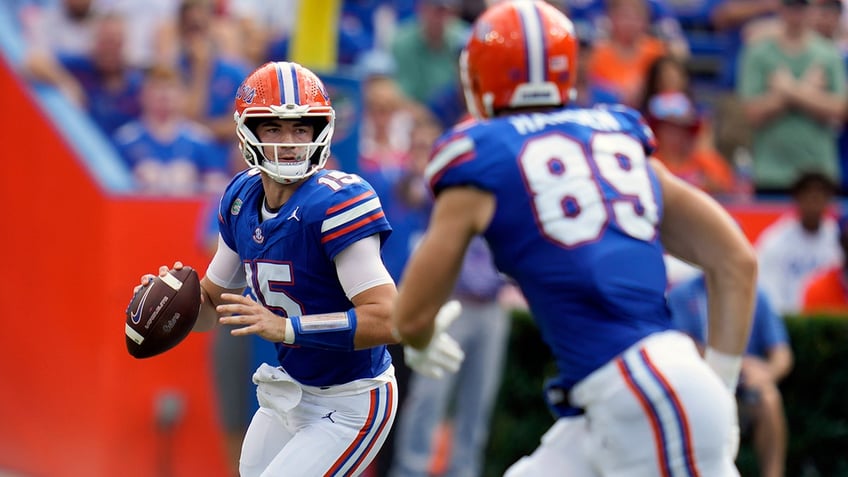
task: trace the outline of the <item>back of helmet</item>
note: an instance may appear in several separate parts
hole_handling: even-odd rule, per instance
[[[578,43],[572,22],[560,11],[543,1],[500,2],[484,12],[475,23],[469,40],[460,58],[460,71],[467,104],[472,115],[478,118],[490,118],[505,110],[566,105],[571,97],[575,80]]]

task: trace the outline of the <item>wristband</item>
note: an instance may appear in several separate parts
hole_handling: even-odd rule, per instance
[[[357,326],[357,318],[354,308],[344,312],[298,316],[289,317],[289,322],[294,336],[293,344],[300,346],[338,351],[354,351],[354,338]],[[288,330],[285,337],[288,341]]]
[[[705,352],[704,359],[711,369],[713,369],[731,392],[735,392],[739,379],[742,363],[742,356],[738,355],[732,355],[721,352],[711,347],[707,347]]]
[[[285,331],[283,343],[287,344],[294,344],[295,338],[295,334],[293,326],[289,318],[284,318],[285,326]]]

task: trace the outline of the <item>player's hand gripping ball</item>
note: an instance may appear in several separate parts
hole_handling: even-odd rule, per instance
[[[146,286],[141,286],[134,295],[126,311],[126,322],[125,327],[126,343],[129,353],[136,358],[147,358],[163,353],[180,343],[191,331],[197,319],[202,301],[198,274],[193,268],[186,266],[177,270],[172,268],[167,274],[150,279]]]

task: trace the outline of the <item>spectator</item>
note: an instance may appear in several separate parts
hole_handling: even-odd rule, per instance
[[[185,117],[185,105],[186,89],[177,71],[167,67],[154,67],[147,72],[141,94],[142,115],[140,119],[126,124],[116,132],[115,142],[134,175],[139,191],[146,194],[179,195],[189,195],[205,192],[219,194],[229,181],[230,171],[221,165],[226,161],[218,157],[221,153],[209,131],[203,126]]]
[[[624,104],[637,108],[643,95],[648,71],[652,63],[668,51],[662,41],[648,34],[648,9],[645,0],[608,0],[606,4],[609,21],[609,35],[595,44],[589,59],[589,80],[616,93]]]
[[[648,102],[646,117],[656,136],[657,147],[654,156],[663,162],[673,174],[708,193],[717,196],[730,194],[735,188],[733,173],[726,161],[716,150],[706,145],[699,144],[698,137],[702,122],[692,101],[683,92],[657,93]]]
[[[745,43],[744,28],[753,21],[774,16],[779,10],[781,0],[717,0],[710,10],[710,18],[712,26],[718,31],[725,33],[727,47],[719,75],[719,86],[728,91],[733,91],[736,85],[737,73],[737,65],[740,53]]]
[[[648,111],[647,107],[649,99],[660,93],[684,93],[692,97],[692,93],[690,85],[690,78],[684,62],[670,55],[666,55],[658,58],[650,65],[646,75],[646,79],[644,93],[639,111],[645,115]]]
[[[649,13],[649,31],[651,35],[663,41],[672,55],[682,60],[688,58],[690,52],[688,42],[679,20],[671,10],[665,0],[646,0]],[[579,39],[587,43],[594,43],[609,36],[609,21],[605,9],[606,0],[566,0],[563,7],[573,22]]]
[[[190,117],[205,124],[210,128],[217,139],[230,142],[232,138],[232,99],[242,79],[247,75],[246,64],[240,61],[234,61],[217,53],[216,37],[212,28],[214,16],[213,6],[206,0],[182,0],[178,16],[178,37],[175,61],[188,87],[189,92],[187,110]]]
[[[127,22],[126,29],[125,55],[129,64],[136,68],[146,69],[155,65],[162,59],[158,57],[161,42],[166,39],[162,36],[163,29],[175,21],[179,4],[176,0],[94,0],[99,11],[116,14],[126,19],[132,19]]]
[[[431,117],[420,117],[410,130],[408,158],[403,162],[404,166],[391,175],[385,174],[376,174],[366,171],[361,174],[377,190],[382,192],[381,199],[388,218],[392,225],[393,231],[383,248],[384,263],[396,282],[400,280],[409,255],[415,247],[428,221],[432,198],[427,187],[424,171],[432,146],[442,130],[438,123]]]
[[[743,361],[740,379],[736,394],[738,404],[740,429],[744,436],[750,431],[761,477],[784,477],[787,443],[787,427],[781,394],[778,385],[792,370],[793,356],[783,319],[774,311],[762,290],[758,290],[750,337]],[[691,336],[702,350],[707,342],[708,330],[708,308],[707,291],[703,275],[699,275],[673,287],[668,293],[668,301],[675,327]]]
[[[838,239],[843,258],[841,264],[824,270],[812,277],[808,282],[804,290],[803,299],[802,313],[809,315],[832,315],[844,317],[848,315],[848,259],[848,215],[842,215],[838,222]]]
[[[737,88],[746,117],[753,127],[753,145],[754,184],[758,193],[786,193],[802,171],[815,170],[822,172],[838,185],[840,178],[836,139],[836,128],[843,119],[846,103],[846,73],[842,58],[833,43],[817,35],[807,26],[808,0],[784,0],[779,10],[782,27],[777,34],[746,46],[743,51]]]
[[[454,88],[458,81],[458,63],[459,53],[467,37],[468,25],[456,16],[457,0],[420,0],[414,17],[400,25],[391,43],[391,50],[397,65],[397,81],[406,96],[422,104],[426,104],[445,88]]]
[[[23,24],[25,39],[31,54],[57,56],[61,57],[70,56],[84,56],[89,55],[93,47],[98,13],[95,8],[93,0],[54,0],[44,5],[23,9],[21,20]]]
[[[588,65],[592,50],[592,43],[581,41],[578,56],[576,75],[574,86],[575,98],[572,104],[577,107],[591,107],[597,104],[615,104],[620,103],[618,96],[613,92],[591,80],[588,70]]]
[[[813,0],[812,5],[810,19],[810,24],[813,29],[822,36],[833,41],[840,50],[844,58],[846,54],[845,46],[843,43],[844,30],[842,25],[844,6],[840,0]]]
[[[740,53],[750,34],[745,33],[758,23],[772,23],[782,0],[708,0],[704,10],[708,20],[706,27],[714,32],[709,39],[707,48],[718,56],[715,84],[718,90],[714,104],[714,123],[716,147],[724,156],[746,170],[745,175],[750,176],[749,169],[752,129],[744,114],[742,103],[736,92]],[[749,184],[747,193],[754,187]]]
[[[360,134],[359,167],[361,171],[392,170],[398,171],[406,166],[404,163],[408,157],[410,133],[415,117],[413,109],[393,78],[387,75],[373,75],[363,80],[363,115]]]
[[[731,192],[747,191],[748,187],[742,187],[739,178],[735,178],[727,159],[716,147],[711,112],[700,107],[695,100],[690,84],[690,76],[685,64],[677,58],[666,54],[654,62],[648,71],[645,92],[640,109],[644,116],[658,128],[662,125],[666,132],[662,136],[670,136],[659,147],[666,150],[661,153],[668,158],[667,163],[675,174],[685,178],[698,187],[712,194],[727,194]],[[652,101],[658,112],[668,115],[671,111],[667,107],[677,105],[687,112],[688,120],[683,120],[687,128],[671,127],[674,123],[681,125],[680,121],[656,121],[657,116],[648,109]],[[672,158],[690,157],[694,159],[681,162]],[[677,161],[677,167],[669,164]]]
[[[842,24],[844,8],[842,0],[814,0],[811,24],[813,29],[823,37],[832,41],[839,49],[844,64],[848,67],[848,47],[844,40],[844,30]],[[840,167],[840,171],[848,171],[848,129],[843,121],[839,128],[838,142],[838,152]],[[843,173],[841,177],[840,189],[844,192],[848,190],[848,174]]]
[[[137,118],[140,113],[139,94],[143,78],[142,73],[127,64],[123,48],[125,37],[125,20],[117,15],[110,14],[97,17],[94,33],[94,41],[91,51],[81,56],[55,56],[48,53],[31,55],[27,60],[25,70],[32,78],[52,84],[65,94],[68,99],[87,110],[92,119],[108,137],[112,137],[116,129],[126,123]]]
[[[838,265],[842,257],[837,238],[837,225],[835,219],[827,214],[833,197],[835,186],[828,176],[820,173],[804,173],[792,187],[793,210],[780,218],[763,231],[755,244],[760,267],[759,280],[771,303],[780,314],[784,315],[797,313],[801,308],[803,288],[807,280],[814,274],[826,268]]]
[[[185,83],[188,91],[186,109],[187,116],[207,127],[212,133],[221,152],[215,156],[224,158],[225,162],[217,167],[232,167],[231,164],[241,164],[241,158],[232,142],[232,100],[243,78],[248,75],[246,63],[229,58],[218,52],[216,42],[218,38],[213,28],[215,16],[212,3],[207,0],[182,0],[179,8],[177,29],[176,56],[173,60]]]
[[[277,0],[272,2],[260,0],[229,0],[229,10],[242,36],[243,58],[252,65],[259,65],[266,61],[279,60],[287,57],[288,40],[298,16],[296,14],[301,0]],[[285,48],[281,51],[276,50],[275,45],[285,41]]]

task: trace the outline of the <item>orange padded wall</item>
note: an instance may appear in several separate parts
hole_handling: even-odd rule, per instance
[[[123,328],[124,312],[133,288],[142,274],[179,259],[203,271],[209,257],[197,246],[198,223],[205,204],[200,200],[165,200],[111,197],[100,190],[26,92],[16,75],[0,60],[0,143],[4,147],[0,183],[1,230],[0,235],[0,265],[4,274],[0,288],[0,442],[0,468],[40,477],[106,477],[193,476],[222,477],[226,474],[221,434],[214,408],[208,334],[193,334],[176,349],[154,358],[136,361],[126,353]],[[164,392],[178,393],[185,403],[184,414],[169,436],[157,431],[154,418],[155,399]]]

